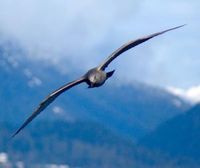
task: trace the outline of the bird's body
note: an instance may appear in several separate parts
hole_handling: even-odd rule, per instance
[[[103,71],[102,70],[98,70],[98,68],[94,68],[90,70],[86,73],[86,75],[87,81],[86,81],[89,86],[89,88],[96,87],[98,87],[104,84],[107,78],[107,74]]]
[[[88,83],[88,88],[98,87],[104,84],[107,79],[113,75],[114,71],[115,70],[106,73],[106,72],[102,70],[97,67],[95,68],[90,69],[85,75],[87,85]]]
[[[140,38],[129,42],[123,45],[118,49],[111,54],[103,63],[96,67],[91,69],[84,75],[78,79],[68,83],[56,90],[47,96],[46,99],[43,100],[32,114],[12,136],[13,137],[16,135],[27,125],[39,114],[50,104],[61,94],[67,90],[79,84],[84,82],[88,84],[89,88],[99,87],[100,86],[104,84],[106,80],[112,76],[114,72],[114,70],[109,72],[105,72],[106,67],[117,57],[124,52],[148,40],[156,36],[160,35],[164,33],[181,27],[185,25],[183,25],[169,29]]]

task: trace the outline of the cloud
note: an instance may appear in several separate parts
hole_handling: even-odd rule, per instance
[[[6,153],[0,153],[0,163],[3,164],[4,164],[8,162],[8,157]]]
[[[61,107],[57,106],[54,106],[52,110],[55,114],[63,114],[64,112],[64,111]]]
[[[200,85],[196,86],[194,86],[187,89],[183,89],[174,87],[168,87],[167,90],[172,93],[185,99],[193,103],[199,103],[200,101]]]
[[[199,12],[200,2],[196,0],[186,1],[188,0],[178,1],[171,0],[163,2],[159,0],[146,1],[132,0],[119,1],[103,0],[102,1],[92,0],[79,1],[77,0],[72,1],[66,0],[23,0],[19,1],[7,0],[0,0],[0,32],[8,38],[16,40],[26,51],[24,55],[31,60],[38,61],[41,65],[46,64],[55,66],[59,71],[63,73],[86,70],[100,63],[112,52],[126,42],[144,35],[182,24],[187,23],[188,26],[154,39],[126,53],[113,62],[111,68],[117,69],[116,77],[123,83],[123,81],[132,82],[136,80],[163,86],[172,85],[177,85],[181,87],[187,87],[195,83],[200,82],[198,77],[200,60],[196,53],[200,53],[199,40],[199,31],[200,25],[199,21],[200,11]],[[23,57],[19,54],[18,57]]]
[[[119,24],[124,24],[123,16],[134,9],[130,6],[137,6],[136,2],[127,1],[128,5],[118,1],[114,4],[110,1],[102,0],[104,1],[95,1],[87,0],[83,2],[78,1],[50,0],[38,1],[40,0],[31,0],[27,1],[23,0],[19,2],[0,0],[0,15],[1,31],[18,40],[22,46],[27,49],[28,53],[27,55],[30,59],[47,60],[56,65],[62,65],[63,60],[68,61],[72,64],[77,65],[81,63],[86,66],[96,63],[97,58],[94,53],[97,52],[96,48],[102,43],[104,38],[109,38],[109,32],[115,29],[113,26],[117,26],[117,24],[113,24],[113,21],[119,19]]]
[[[26,67],[23,71],[25,76],[27,77],[28,81],[28,86],[30,87],[34,87],[42,85],[42,80],[38,77],[33,74],[30,69],[26,69]]]
[[[75,122],[76,119],[75,118],[69,111],[65,111],[62,107],[58,106],[53,106],[52,110],[53,114],[54,114],[58,117],[60,117],[65,120],[69,122]]]
[[[43,83],[42,82],[38,77],[33,77],[28,81],[28,85],[31,87],[39,86]]]

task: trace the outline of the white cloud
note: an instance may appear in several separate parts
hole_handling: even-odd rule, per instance
[[[72,1],[66,0],[22,0],[18,1],[14,0],[0,0],[0,32],[15,40],[26,49],[26,56],[30,59],[35,60],[39,60],[40,65],[44,63],[53,65],[63,73],[74,71],[85,70],[103,61],[110,53],[121,45],[129,40],[177,25],[186,23],[189,25],[183,28],[154,39],[144,45],[124,54],[124,59],[121,57],[112,63],[112,67],[119,69],[115,74],[122,83],[126,80],[130,82],[137,80],[159,85],[163,86],[170,85],[178,85],[181,87],[190,86],[194,83],[200,82],[198,77],[200,72],[199,68],[200,60],[197,53],[200,53],[199,41],[200,17],[200,2],[196,0],[182,0],[175,1],[171,0],[167,1],[154,0],[148,1],[116,0],[114,3],[110,0],[104,0],[100,1],[94,0],[88,0],[82,1],[76,0]]]
[[[200,85],[196,86],[194,86],[187,89],[183,89],[174,87],[168,87],[167,90],[174,94],[183,98],[190,101],[190,102],[195,103],[200,102]]]
[[[78,65],[82,63],[82,67],[94,65],[98,59],[97,49],[104,42],[105,38],[109,39],[109,32],[114,31],[118,28],[118,23],[114,23],[114,21],[118,20],[119,24],[123,24],[125,20],[125,16],[130,12],[134,12],[137,6],[137,2],[127,1],[126,2],[116,1],[114,6],[112,1],[107,0],[99,1],[94,1],[88,0],[81,2],[77,0],[73,1],[56,0],[46,0],[42,1],[36,0],[28,0],[30,1],[23,0],[19,2],[18,1],[14,2],[9,0],[0,0],[0,30],[10,36],[15,38],[26,48],[28,52],[27,56],[32,59],[45,60],[57,66],[64,66],[68,63]],[[65,60],[65,65],[63,64],[63,60]]]
[[[3,164],[8,162],[8,155],[5,153],[0,153],[0,164]]]
[[[70,168],[70,166],[69,165],[65,165],[61,164],[63,165],[53,164],[48,164],[46,165],[45,166],[45,167],[50,168]]]
[[[31,70],[26,68],[25,70],[24,68],[24,73],[27,78],[32,78],[33,74],[32,74]]]
[[[75,122],[76,120],[74,116],[73,118],[73,116],[69,111],[65,111],[62,107],[58,106],[53,106],[52,111],[57,117],[59,117],[68,122]]]
[[[29,87],[33,87],[42,85],[42,81],[39,77],[35,76],[31,70],[27,68],[26,68],[22,70],[24,71],[23,72],[26,77],[27,77],[28,81],[28,85]]]
[[[43,83],[42,82],[38,77],[33,76],[28,82],[29,87],[32,87],[39,86]]]
[[[59,115],[64,113],[64,110],[60,107],[58,106],[54,106],[52,110],[54,114],[55,114]]]
[[[15,59],[12,57],[8,57],[7,59],[9,64],[14,68],[16,68],[20,65],[19,64],[16,59]]]
[[[18,168],[24,168],[25,167],[23,162],[21,161],[17,161],[16,166]]]
[[[19,64],[16,58],[11,56],[10,54],[9,56],[9,53],[5,51],[4,53],[1,53],[1,63],[0,64],[4,62],[6,64],[11,67],[15,68],[15,69],[19,67]]]

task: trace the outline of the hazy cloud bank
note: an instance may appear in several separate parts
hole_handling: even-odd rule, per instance
[[[168,87],[167,90],[174,94],[187,100],[191,102],[192,103],[200,103],[200,85],[196,86],[195,86],[185,89],[173,87]]]
[[[84,1],[54,0],[45,0],[41,1],[37,0],[23,0],[19,1],[11,0],[0,0],[0,32],[8,38],[14,39],[26,50],[27,54],[25,54],[29,59],[41,61],[53,65],[65,73],[72,69],[74,71],[85,70],[99,63],[121,45],[129,40],[174,26],[187,23],[188,26],[154,39],[126,53],[120,58],[112,63],[112,68],[118,69],[115,77],[122,81],[132,82],[138,80],[153,84],[164,86],[172,85],[176,86],[185,87],[198,84],[200,81],[198,78],[200,61],[198,54],[200,49],[198,40],[200,36],[199,31],[200,25],[199,21],[200,11],[199,12],[200,2],[196,0],[188,1],[168,1],[162,2],[158,0],[148,1],[135,1],[129,0],[112,2],[111,0],[95,1],[88,0]]]

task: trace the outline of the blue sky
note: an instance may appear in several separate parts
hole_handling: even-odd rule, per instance
[[[42,62],[53,65],[62,73],[72,73],[78,71],[82,72],[100,63],[112,52],[126,42],[133,39],[175,26],[181,25],[186,23],[188,25],[182,28],[155,38],[125,53],[111,64],[110,69],[116,69],[115,77],[122,85],[124,81],[131,83],[136,80],[147,83],[163,87],[169,87],[187,89],[199,85],[200,80],[199,76],[200,72],[200,45],[199,41],[200,37],[200,9],[200,1],[194,0],[170,0],[166,1],[156,0],[135,1],[131,0],[118,1],[104,0],[100,1],[92,0],[79,1],[59,0],[23,0],[19,1],[13,0],[0,0],[0,22],[1,42],[3,38],[10,39],[14,39],[27,51],[26,58],[34,60]],[[19,57],[18,59],[24,59]]]

